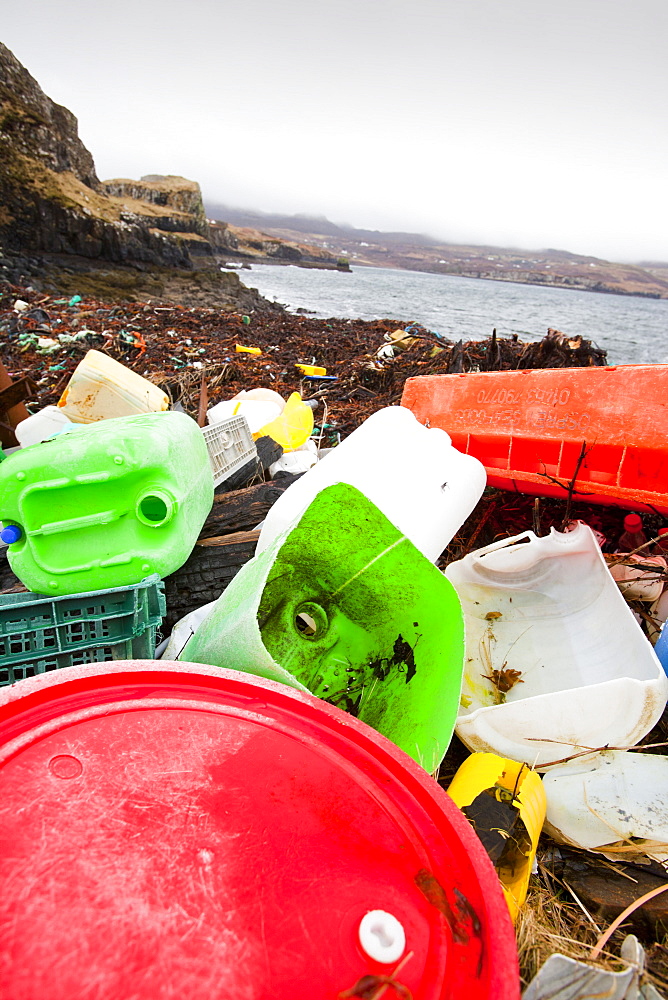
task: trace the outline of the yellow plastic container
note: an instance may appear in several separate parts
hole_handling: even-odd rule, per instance
[[[135,415],[143,413],[169,410],[169,396],[149,381],[116,360],[96,350],[89,350],[76,368],[57,405],[70,420],[76,423],[91,423],[104,419]]]
[[[317,366],[295,363],[295,367],[299,369],[303,375],[314,377],[317,376],[323,376],[327,374],[326,368]]]
[[[410,336],[406,330],[402,329],[396,329],[388,335],[386,335],[386,339],[396,347],[402,349],[407,349],[417,342],[417,338]]]
[[[235,346],[235,351],[238,353],[247,353],[253,355],[261,355],[262,353],[260,348],[244,346],[237,343]]]
[[[283,447],[284,452],[291,452],[303,445],[309,438],[313,430],[314,424],[313,410],[303,402],[298,392],[294,392],[289,397],[282,412],[276,419],[265,425],[257,432],[253,434],[254,439],[267,435]]]
[[[474,753],[461,765],[447,791],[449,795],[470,821],[488,852],[499,876],[512,919],[515,920],[526,897],[529,879],[533,866],[540,834],[546,816],[546,797],[541,778],[528,765],[489,753]]]

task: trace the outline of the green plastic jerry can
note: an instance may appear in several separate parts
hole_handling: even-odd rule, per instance
[[[181,412],[160,412],[108,419],[87,425],[73,426],[68,433],[13,453],[0,466],[0,519],[4,527],[1,536],[8,544],[8,559],[15,574],[31,591],[58,595],[102,590],[135,583],[154,572],[163,577],[175,571],[188,557],[213,503],[213,479],[205,439],[195,421]]]
[[[464,653],[463,619],[458,597],[447,579],[363,494],[348,484],[337,484],[320,491],[297,523],[241,569],[181,653],[181,659],[248,671],[310,692],[358,717],[394,742],[429,772],[441,762],[452,736],[460,694]]]

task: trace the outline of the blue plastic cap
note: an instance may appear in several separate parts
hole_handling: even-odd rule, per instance
[[[0,539],[7,544],[11,544],[20,540],[23,534],[22,530],[18,525],[10,524],[3,528],[0,532]]]

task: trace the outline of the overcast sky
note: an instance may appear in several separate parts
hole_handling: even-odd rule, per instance
[[[3,7],[0,37],[49,95],[78,116],[80,136],[94,156],[99,178],[138,177],[146,173],[181,174],[200,182],[206,200],[271,212],[318,214],[359,227],[421,231],[447,240],[536,248],[555,247],[617,260],[668,260],[667,163],[668,4],[663,0],[301,0],[115,0],[113,5],[67,0],[26,0]]]

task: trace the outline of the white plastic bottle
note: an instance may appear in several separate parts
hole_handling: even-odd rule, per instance
[[[15,435],[21,447],[24,448],[36,443],[40,443],[56,435],[71,425],[69,417],[58,407],[50,404],[19,423],[15,429]]]
[[[317,494],[327,486],[341,482],[351,484],[366,495],[413,543],[430,561],[437,559],[478,502],[486,483],[485,469],[479,461],[456,450],[445,430],[423,427],[408,408],[396,406],[380,409],[328,454],[326,462],[319,462],[285,491],[269,511],[261,531],[257,549],[258,554],[300,516]]]

